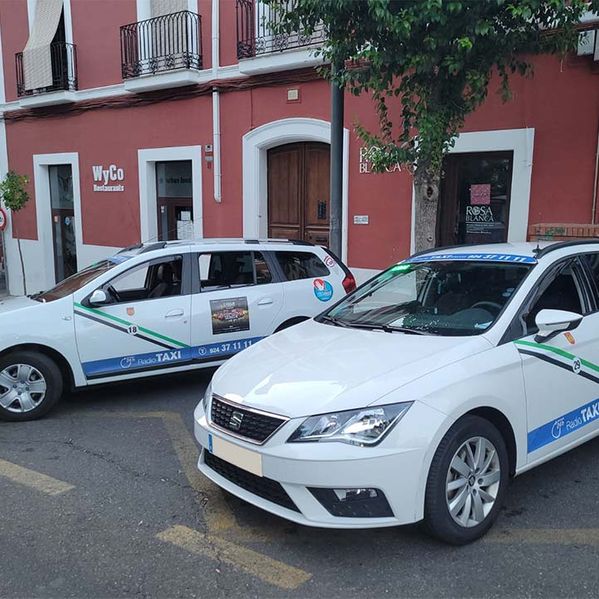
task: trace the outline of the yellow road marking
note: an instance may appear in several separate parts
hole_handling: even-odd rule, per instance
[[[52,496],[62,494],[76,488],[72,485],[46,475],[0,459],[0,476],[15,482]]]
[[[197,463],[199,456],[199,448],[185,426],[180,413],[170,413],[161,417],[162,418],[186,477],[192,488],[204,498],[202,504],[208,529],[212,533],[223,531],[236,527],[236,521],[231,511],[224,502],[221,490],[200,473],[197,467]]]
[[[500,530],[492,531],[483,539],[488,543],[511,544],[545,544],[568,545],[599,545],[599,528],[575,529],[564,529],[534,528],[528,529],[511,528]]]
[[[266,531],[239,527],[234,515],[225,502],[221,490],[198,471],[197,462],[199,455],[199,448],[186,426],[180,414],[172,411],[155,411],[153,412],[105,412],[105,415],[127,418],[156,418],[162,420],[164,424],[184,473],[190,485],[201,497],[200,505],[203,509],[208,535],[180,525],[170,528],[157,536],[161,539],[182,547],[195,554],[202,555],[225,562],[255,577],[284,589],[292,589],[296,588],[311,578],[311,574],[225,539],[222,535],[239,540],[254,542],[271,542],[276,535],[270,530]]]
[[[203,556],[226,563],[277,587],[288,590],[293,590],[310,580],[311,574],[305,571],[272,559],[260,553],[233,543],[215,535],[201,533],[185,526],[177,525],[158,534],[157,538],[182,548],[191,553]]]
[[[200,473],[197,467],[199,456],[199,447],[187,429],[180,414],[172,411],[155,411],[151,412],[108,412],[104,414],[125,418],[154,418],[162,420],[173,445],[178,459],[185,475],[190,485],[202,498],[200,503],[205,515],[207,528],[211,532],[217,532],[231,529],[237,526],[234,516],[225,503],[220,489]]]

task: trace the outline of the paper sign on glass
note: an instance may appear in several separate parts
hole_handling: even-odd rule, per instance
[[[470,201],[471,205],[489,205],[491,198],[491,184],[474,184],[470,186]]]

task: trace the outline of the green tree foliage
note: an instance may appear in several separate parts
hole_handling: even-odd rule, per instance
[[[5,177],[0,183],[0,198],[5,206],[13,213],[20,211],[26,204],[29,200],[29,195],[27,191],[28,177],[24,175],[20,175],[13,171],[9,171]],[[19,234],[13,220],[13,236],[17,239],[23,282],[24,293],[27,294],[25,271],[24,263]]]
[[[29,181],[28,177],[24,175],[20,175],[13,171],[9,171],[5,177],[0,183],[0,197],[5,206],[13,212],[18,212],[25,206],[29,199],[29,195],[26,188]]]
[[[372,155],[373,167],[379,170],[398,162],[413,169],[416,192],[416,247],[421,250],[434,244],[438,195],[443,155],[450,149],[468,114],[480,106],[487,96],[492,75],[498,74],[502,99],[510,99],[510,76],[532,74],[531,57],[537,54],[564,54],[576,46],[577,36],[576,25],[585,11],[599,9],[599,0],[393,0],[268,0],[276,16],[272,21],[279,34],[299,31],[308,34],[323,23],[328,38],[319,53],[337,69],[322,70],[353,94],[371,93],[380,122],[379,131],[368,131],[358,124],[358,133],[369,144],[380,149]]]

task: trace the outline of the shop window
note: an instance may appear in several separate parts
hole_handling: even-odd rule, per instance
[[[193,238],[193,232],[194,220],[192,194],[192,161],[186,161],[156,162],[156,180],[158,219],[158,239],[162,241],[175,240],[187,240]]]
[[[443,171],[437,223],[437,246],[443,246],[461,244],[507,242],[512,176],[513,152],[482,152],[480,153],[457,153],[446,156],[443,163]]]

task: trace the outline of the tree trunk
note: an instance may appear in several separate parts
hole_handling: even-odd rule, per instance
[[[22,276],[23,280],[24,295],[27,295],[26,279],[25,272],[24,262],[21,245],[21,241],[19,237],[17,237],[17,242],[20,260]]]
[[[415,203],[415,227],[414,231],[415,239],[415,251],[418,252],[436,247],[436,237],[437,215],[439,196],[441,173],[441,168],[435,169],[428,165],[418,165],[414,175]]]

